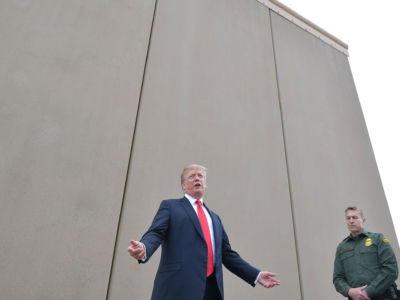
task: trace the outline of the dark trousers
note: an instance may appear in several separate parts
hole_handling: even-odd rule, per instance
[[[205,294],[203,300],[222,300],[217,283],[214,271],[209,277],[207,277],[206,287]]]

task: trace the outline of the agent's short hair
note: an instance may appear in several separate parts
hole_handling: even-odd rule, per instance
[[[181,184],[183,183],[185,179],[188,172],[192,169],[198,168],[201,169],[202,172],[205,180],[207,171],[206,167],[196,164],[191,164],[189,165],[184,167],[181,174]]]
[[[354,211],[358,211],[360,216],[361,216],[362,220],[364,217],[362,209],[359,208],[355,206],[349,206],[351,207],[347,207],[345,211],[345,213],[348,213],[346,212],[350,210]]]

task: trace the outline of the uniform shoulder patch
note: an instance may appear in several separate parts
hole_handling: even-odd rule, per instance
[[[372,241],[371,238],[367,238],[365,241],[365,246],[368,247],[372,245]]]
[[[385,237],[383,237],[382,241],[385,243],[389,243],[389,240]]]

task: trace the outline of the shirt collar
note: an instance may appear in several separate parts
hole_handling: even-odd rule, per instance
[[[186,198],[189,200],[193,207],[196,203],[197,199],[196,199],[190,195],[185,193],[184,197],[185,195],[185,199]],[[200,199],[200,200],[203,205],[203,198]]]
[[[363,229],[361,233],[360,234],[356,236],[352,236],[350,232],[349,236],[345,239],[350,239],[348,238],[353,239],[362,238],[364,236],[369,237],[369,232],[364,229]]]
[[[364,229],[363,230],[361,234],[366,235],[364,236],[370,237],[370,232],[369,232]]]

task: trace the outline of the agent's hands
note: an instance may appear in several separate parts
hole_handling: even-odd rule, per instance
[[[269,288],[273,287],[277,285],[280,285],[280,281],[274,278],[275,276],[275,274],[267,271],[262,271],[260,274],[258,281],[261,285],[267,288]]]
[[[144,244],[138,241],[130,240],[131,245],[128,249],[129,254],[136,259],[138,259],[139,260],[144,258],[146,254],[146,250]]]
[[[365,291],[365,289],[367,286],[368,285],[364,285],[364,286],[356,288],[351,288],[348,293],[349,296],[354,300],[370,300],[369,296],[368,295]]]

